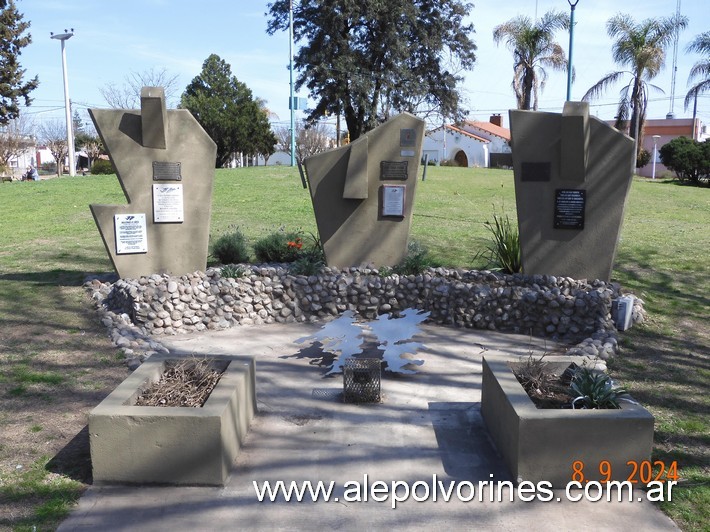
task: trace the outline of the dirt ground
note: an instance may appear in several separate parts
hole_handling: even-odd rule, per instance
[[[63,300],[70,305],[60,311],[76,313],[70,328],[42,317],[27,319],[21,317],[0,327],[0,394],[3,402],[0,411],[0,486],[20,485],[17,478],[49,460],[45,468],[51,472],[42,482],[50,484],[61,474],[84,484],[92,482],[87,425],[89,412],[129,374],[122,355],[110,342],[106,329],[98,320],[82,287],[63,287]],[[22,517],[31,515],[37,502],[31,498],[4,497],[0,493],[0,529],[10,526]]]

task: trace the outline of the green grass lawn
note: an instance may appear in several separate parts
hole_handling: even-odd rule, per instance
[[[115,175],[53,179],[35,183],[5,183],[0,186],[0,398],[0,432],[9,437],[0,439],[0,529],[52,529],[61,521],[90,478],[85,454],[71,452],[83,432],[89,410],[127,375],[120,356],[93,315],[81,285],[86,274],[112,271],[88,207],[88,203],[125,203]],[[654,459],[668,463],[677,459],[682,479],[671,502],[661,506],[684,530],[706,530],[710,519],[710,427],[708,422],[710,369],[710,296],[710,189],[679,186],[672,182],[637,179],[632,186],[613,278],[645,301],[650,320],[621,335],[623,350],[610,366],[612,374],[656,416]],[[447,266],[483,267],[474,257],[489,239],[483,223],[491,220],[494,212],[515,218],[514,182],[510,171],[429,167],[426,181],[418,184],[412,229],[413,237],[430,250],[434,259]],[[216,171],[211,234],[214,238],[236,226],[252,241],[280,228],[316,232],[311,203],[296,170],[284,166]]]

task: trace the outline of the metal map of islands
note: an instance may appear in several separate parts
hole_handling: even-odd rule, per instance
[[[367,322],[358,322],[354,311],[346,311],[338,318],[326,324],[317,333],[296,340],[297,344],[321,342],[322,350],[337,356],[326,375],[342,372],[345,359],[363,353],[362,347],[366,342],[369,333],[375,337],[378,349],[383,351],[382,360],[387,363],[387,371],[404,374],[416,374],[415,370],[405,368],[406,365],[422,366],[424,360],[403,358],[404,354],[413,354],[426,346],[410,339],[421,332],[419,325],[429,317],[430,312],[407,309],[400,312],[401,317],[395,319],[388,314],[379,315],[377,319]]]

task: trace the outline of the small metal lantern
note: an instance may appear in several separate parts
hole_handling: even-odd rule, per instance
[[[361,358],[347,357],[344,362],[343,370],[344,382],[344,391],[343,398],[345,403],[364,403],[373,402],[377,403],[381,402],[381,365],[382,361],[378,358]]]

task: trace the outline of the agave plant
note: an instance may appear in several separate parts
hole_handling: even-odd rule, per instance
[[[600,409],[619,409],[619,396],[628,393],[623,389],[615,386],[610,377],[606,373],[595,371],[586,367],[582,367],[577,369],[570,384],[570,392],[573,398],[573,408]]]
[[[484,250],[478,253],[474,256],[474,260],[481,258],[487,259],[487,267],[496,269],[509,274],[520,272],[522,271],[522,265],[519,233],[516,226],[511,223],[509,217],[501,215],[500,218],[495,212],[493,215],[494,222],[485,221],[483,225],[491,232],[491,239]]]

